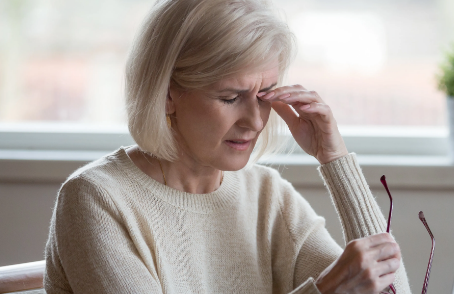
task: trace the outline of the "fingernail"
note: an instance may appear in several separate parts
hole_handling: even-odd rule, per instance
[[[308,109],[312,106],[309,104],[307,104],[300,107],[301,111],[302,110]]]
[[[292,95],[289,93],[286,94],[281,96],[280,99],[284,99],[289,97]]]
[[[266,92],[261,92],[257,94],[257,97],[261,97],[267,94]]]
[[[268,93],[264,96],[261,98],[266,100],[271,98],[276,94],[274,92],[270,92]]]

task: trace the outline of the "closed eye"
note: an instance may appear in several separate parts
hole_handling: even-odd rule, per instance
[[[221,97],[221,101],[226,104],[233,104],[239,97],[239,95],[233,98],[225,97]]]

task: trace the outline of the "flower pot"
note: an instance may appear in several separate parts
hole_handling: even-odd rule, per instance
[[[451,163],[454,164],[454,97],[447,97],[447,102],[448,118],[449,136],[448,149]]]

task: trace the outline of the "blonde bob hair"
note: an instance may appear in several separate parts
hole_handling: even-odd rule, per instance
[[[294,54],[295,40],[287,25],[274,11],[270,3],[264,0],[157,0],[145,21],[135,41],[129,56],[126,68],[126,94],[129,131],[141,149],[165,160],[173,161],[178,158],[178,148],[171,129],[166,124],[165,107],[170,85],[189,90],[208,86],[222,79],[242,72],[247,69],[259,69],[271,60],[279,60],[280,85]],[[254,162],[262,155],[275,151],[280,145],[279,135],[284,123],[272,109],[270,117],[257,142],[254,152]]]

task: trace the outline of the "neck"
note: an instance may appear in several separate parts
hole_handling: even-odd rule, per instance
[[[161,159],[161,162],[168,186],[181,191],[196,194],[200,194],[211,193],[219,188],[222,180],[223,175],[221,171],[212,167],[199,165],[193,163],[188,160],[180,160],[173,162],[169,162]]]
[[[192,158],[183,156],[182,158],[174,162],[170,162],[165,160],[160,160],[165,177],[167,186],[185,192],[195,194],[204,194],[213,192],[219,188],[222,180],[223,174],[221,171],[210,166],[204,166]],[[157,159],[146,155],[136,146],[127,150],[127,154],[138,168],[143,172],[155,180],[164,184],[164,179]]]

